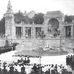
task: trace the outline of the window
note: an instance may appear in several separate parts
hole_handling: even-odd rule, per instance
[[[66,37],[71,37],[71,26],[67,26],[65,27],[66,31]]]
[[[36,38],[40,37],[41,29],[41,27],[36,27]]]
[[[51,26],[52,29],[58,29],[59,27],[59,22],[56,18],[52,18],[48,21],[48,25]]]
[[[16,36],[17,38],[21,38],[22,34],[21,29],[21,27],[16,27]]]
[[[26,35],[25,33],[26,37],[27,38],[31,38],[31,27],[26,27],[26,31],[25,29]]]

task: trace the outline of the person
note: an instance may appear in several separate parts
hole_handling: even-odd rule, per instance
[[[18,69],[15,69],[14,74],[18,74],[20,73],[16,70]]]
[[[71,58],[69,54],[66,58],[66,65],[70,65],[71,63]]]
[[[28,56],[27,59],[27,63],[30,63],[30,60]]]
[[[72,74],[72,70],[70,66],[67,66],[67,68],[68,74]]]
[[[37,72],[37,65],[35,63],[32,69],[35,71],[33,72]]]
[[[35,74],[33,69],[32,68],[30,74]]]
[[[26,74],[24,64],[21,68],[21,74]]]
[[[3,67],[2,74],[8,74],[7,71],[5,64]]]
[[[26,61],[26,56],[24,61],[23,59],[23,63],[25,66],[27,59]]]
[[[58,71],[56,67],[55,66],[54,72],[55,70],[55,74],[58,74]]]
[[[1,64],[1,60],[0,63],[0,74],[2,74]]]
[[[9,74],[14,74],[14,69],[13,64],[11,64],[9,72]]]
[[[71,61],[71,65],[70,65],[73,71],[74,69],[74,55],[72,55]]]
[[[52,63],[51,68],[51,74],[55,74],[54,65]]]
[[[74,53],[74,49],[73,47],[73,51]]]
[[[0,74],[2,74],[2,69],[0,67]]]
[[[51,74],[55,74],[55,70],[53,68],[51,71]]]
[[[50,74],[50,69],[49,69],[44,73],[46,74]]]
[[[62,67],[60,66],[59,65],[57,69],[59,74],[62,74]]]
[[[67,68],[66,70],[63,66],[62,70],[62,74],[68,74]]]
[[[37,66],[37,70],[38,74],[42,74],[43,72],[42,73],[42,68],[41,64],[38,64]]]

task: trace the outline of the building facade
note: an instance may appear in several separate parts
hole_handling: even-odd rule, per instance
[[[53,42],[54,39],[54,41],[55,45],[58,39],[59,44],[60,46],[61,38],[65,43],[67,46],[67,43],[70,45],[74,44],[73,43],[74,35],[74,24],[73,20],[72,23],[68,23],[64,22],[64,18],[65,16],[62,12],[58,11],[50,11],[45,14],[44,15],[44,20],[43,24],[35,24],[34,22],[30,24],[31,23],[27,23],[27,24],[23,22],[19,23],[19,24],[14,21],[15,17],[13,11],[12,12],[12,7],[10,1],[8,3],[7,10],[4,16],[5,18],[5,35],[9,41],[11,43],[18,42],[21,47],[22,45],[22,47],[30,49],[30,48],[33,49],[33,48],[41,46],[44,47],[52,44],[53,45],[51,42]],[[32,12],[33,13],[32,15],[33,15],[35,14]],[[30,15],[31,17],[31,14],[29,13]],[[69,41],[67,42],[65,41]],[[25,14],[26,16],[26,13]]]

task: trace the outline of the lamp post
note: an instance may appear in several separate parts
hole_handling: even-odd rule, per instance
[[[62,39],[61,34],[60,37],[60,54],[62,51],[62,47],[61,43]]]
[[[62,35],[60,35],[60,51],[63,51],[62,46]]]
[[[42,40],[41,45],[42,46],[39,52],[40,57],[39,61],[40,59],[40,68],[41,74],[42,74],[42,70],[41,63],[41,56],[43,52],[44,41],[43,43],[45,36],[44,31],[41,31],[40,34],[40,39]]]

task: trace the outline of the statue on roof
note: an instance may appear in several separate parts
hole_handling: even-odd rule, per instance
[[[12,8],[11,1],[9,0],[8,2],[7,9],[7,13],[12,13]]]

